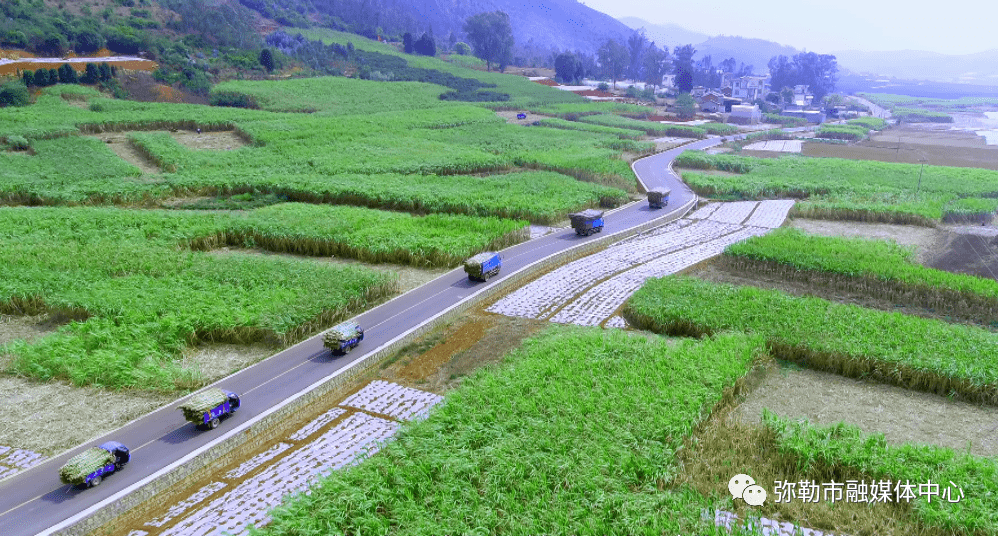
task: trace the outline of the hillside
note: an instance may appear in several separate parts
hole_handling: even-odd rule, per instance
[[[624,17],[617,19],[634,30],[644,29],[646,37],[660,47],[668,45],[670,50],[676,46],[688,44],[698,44],[710,39],[709,35],[687,29],[677,24],[654,24],[636,17]]]
[[[696,58],[701,58],[710,54],[715,65],[727,58],[732,57],[738,61],[754,67],[754,73],[763,74],[767,71],[767,64],[772,57],[780,55],[791,57],[800,52],[796,49],[768,40],[721,35],[711,38],[695,46],[697,51]]]

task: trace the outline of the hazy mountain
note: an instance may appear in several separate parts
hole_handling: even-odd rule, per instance
[[[910,50],[874,52],[852,50],[835,52],[840,67],[855,72],[907,79],[931,80],[953,82],[964,82],[993,85],[998,84],[998,49],[973,54],[961,55],[948,55],[931,52]]]
[[[635,17],[624,17],[617,19],[622,23],[635,30],[644,28],[646,37],[651,41],[654,41],[660,48],[667,44],[671,51],[676,45],[697,44],[707,40],[711,36],[694,31],[688,30],[676,24],[667,24],[663,25],[650,23],[642,19]]]
[[[768,69],[767,64],[773,56],[784,55],[789,58],[800,52],[792,47],[761,39],[747,38],[735,36],[717,36],[695,45],[696,53],[695,58],[699,59],[706,55],[711,55],[713,65],[717,66],[722,61],[728,58],[733,58],[738,62],[753,66],[754,74],[765,74]]]

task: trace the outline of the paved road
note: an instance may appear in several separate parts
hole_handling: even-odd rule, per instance
[[[346,357],[333,358],[323,347],[319,335],[307,340],[220,382],[220,386],[240,394],[242,399],[240,410],[214,431],[201,432],[185,421],[175,403],[153,412],[89,444],[48,460],[0,484],[0,536],[35,535],[99,503],[209,443],[227,430],[240,425],[304,389],[320,379],[375,350],[392,339],[495,281],[505,278],[534,261],[600,236],[579,237],[570,228],[503,250],[504,262],[502,274],[486,284],[469,282],[462,269],[455,269],[427,284],[360,315],[357,320],[365,329],[365,341]],[[671,161],[684,150],[705,148],[721,143],[721,138],[708,138],[637,161],[633,167],[647,188],[662,186],[672,189],[668,208],[652,211],[645,202],[632,204],[607,215],[604,233],[621,231],[678,210],[695,195],[671,170]],[[81,491],[60,483],[57,473],[66,460],[83,450],[112,439],[123,443],[131,449],[132,461],[121,471],[108,477],[99,487]]]

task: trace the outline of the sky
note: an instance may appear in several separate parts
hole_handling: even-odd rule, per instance
[[[931,3],[919,0],[838,0],[830,1],[800,0],[708,0],[703,2],[650,0],[578,0],[583,4],[614,17],[637,17],[654,24],[674,24],[709,35],[734,35],[765,39],[813,52],[828,53],[843,50],[885,51],[902,50],[921,50],[946,54],[968,54],[998,49],[998,0],[967,0],[948,3]]]

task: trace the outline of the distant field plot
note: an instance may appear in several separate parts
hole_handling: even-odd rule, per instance
[[[810,217],[925,224],[942,219],[951,210],[947,207],[960,198],[990,198],[998,196],[998,172],[984,169],[946,167],[826,158],[784,157],[777,159],[760,159],[742,156],[712,155],[688,151],[678,158],[675,166],[690,169],[713,169],[725,171],[729,174],[713,174],[684,170],[683,179],[702,195],[726,196],[746,198],[793,196],[806,199],[795,208],[799,216]],[[965,201],[953,206],[953,211],[966,211]],[[913,189],[921,178],[921,186]]]
[[[802,140],[767,140],[769,141],[757,142],[744,146],[742,150],[770,151],[777,152],[800,153],[802,148]]]
[[[399,82],[391,83],[336,77],[319,77],[272,81],[227,81],[212,87],[212,93],[235,93],[249,96],[261,109],[278,112],[317,112],[334,115],[350,115],[462,105],[453,101],[441,101],[438,96],[448,89],[438,85],[416,82]]]
[[[882,107],[891,108],[898,106],[908,106],[917,105],[945,109],[956,109],[974,107],[984,105],[998,105],[998,98],[976,97],[963,97],[956,99],[940,99],[881,93],[859,93],[859,95]]]
[[[16,449],[5,446],[0,446],[0,480],[15,475],[40,463],[46,459],[44,455],[24,449]]]

